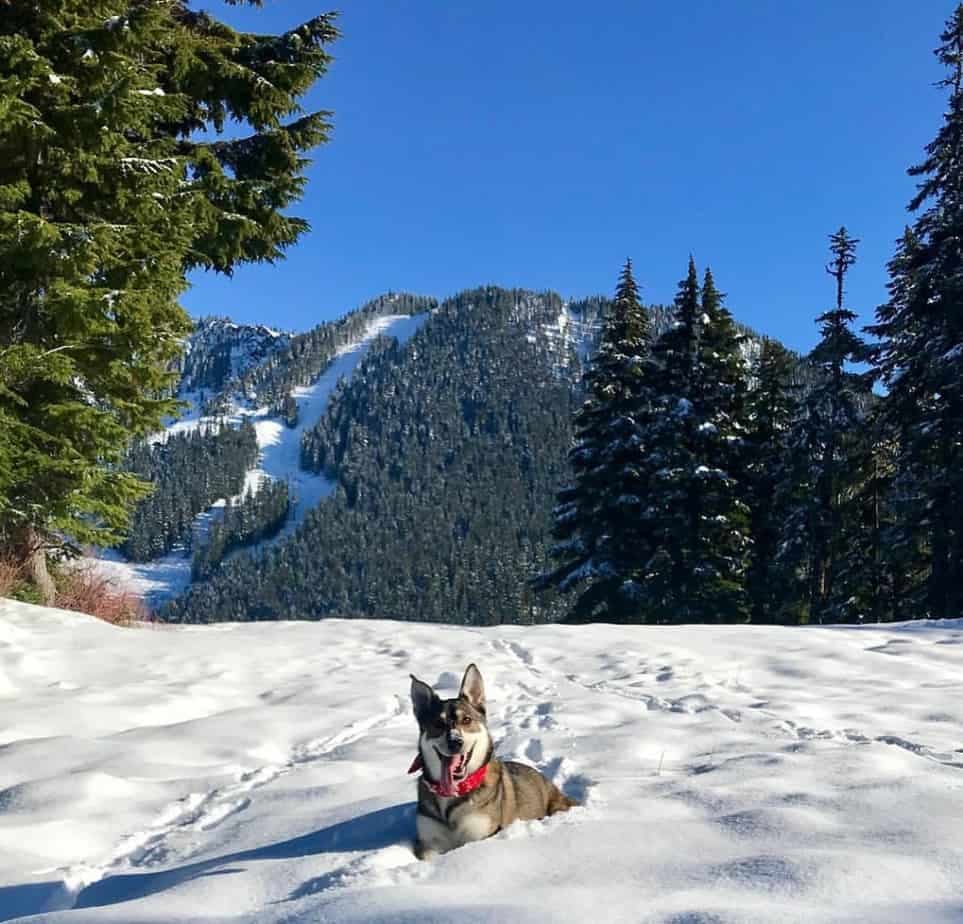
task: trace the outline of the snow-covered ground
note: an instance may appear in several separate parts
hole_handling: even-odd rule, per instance
[[[312,385],[295,389],[292,393],[298,404],[298,424],[289,428],[266,407],[254,409],[238,408],[227,418],[233,425],[248,417],[254,424],[261,453],[258,465],[248,472],[244,490],[231,501],[238,502],[245,491],[256,490],[265,479],[287,481],[293,508],[282,531],[269,542],[276,542],[293,532],[307,515],[334,487],[326,478],[304,471],[300,466],[301,437],[305,429],[314,426],[324,413],[331,393],[341,378],[349,379],[364,357],[372,341],[379,335],[391,336],[403,344],[417,331],[428,315],[389,315],[372,319],[362,337],[340,349],[328,367]],[[142,596],[151,607],[184,591],[190,582],[191,556],[179,550],[147,563],[129,562],[115,552],[107,550],[96,559],[89,559],[84,562],[111,579],[118,587]],[[189,431],[223,418],[202,418],[199,410],[201,402],[197,393],[181,395],[188,402],[185,411],[176,421],[172,421],[158,437]],[[197,517],[194,536],[203,533],[224,506],[227,499],[222,499]]]
[[[115,629],[85,617],[0,600],[0,919],[65,924],[388,922],[767,922],[961,922],[963,914],[963,622],[861,628],[609,627],[464,628],[367,621]],[[410,853],[415,782],[406,774],[417,739],[408,701],[409,671],[452,692],[465,665],[474,659],[485,676],[499,754],[533,763],[586,805],[562,817],[513,826],[495,837],[421,864]]]

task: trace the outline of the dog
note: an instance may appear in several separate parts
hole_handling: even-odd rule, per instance
[[[411,675],[411,698],[419,729],[418,753],[408,773],[423,771],[418,783],[415,853],[419,859],[427,859],[471,842],[487,838],[517,820],[540,819],[578,805],[532,767],[517,762],[501,761],[494,757],[494,746],[486,724],[486,706],[483,679],[477,667],[473,663],[465,670],[458,697],[442,700],[430,685]]]

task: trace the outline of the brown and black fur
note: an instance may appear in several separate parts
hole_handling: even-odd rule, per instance
[[[426,777],[434,782],[441,771],[442,761],[453,755],[467,755],[466,774],[488,765],[484,780],[478,788],[464,796],[442,797],[432,791],[422,777],[418,784],[416,856],[423,859],[492,835],[517,820],[535,820],[578,805],[531,766],[511,761],[503,762],[494,757],[492,741],[487,728],[483,681],[476,665],[467,667],[457,698],[441,700],[430,686],[412,676],[411,696],[419,728],[419,749]]]

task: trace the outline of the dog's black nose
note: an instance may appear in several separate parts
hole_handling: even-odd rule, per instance
[[[457,735],[448,735],[446,741],[449,751],[453,753],[460,753],[464,743],[462,737]]]

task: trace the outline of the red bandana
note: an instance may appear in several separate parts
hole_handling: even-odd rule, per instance
[[[480,786],[483,782],[487,772],[488,765],[487,763],[456,784],[454,788],[450,790],[439,782],[432,782],[423,773],[421,778],[429,789],[439,797],[458,797],[468,795]],[[419,752],[413,761],[408,771],[409,774],[424,770],[424,765]]]

